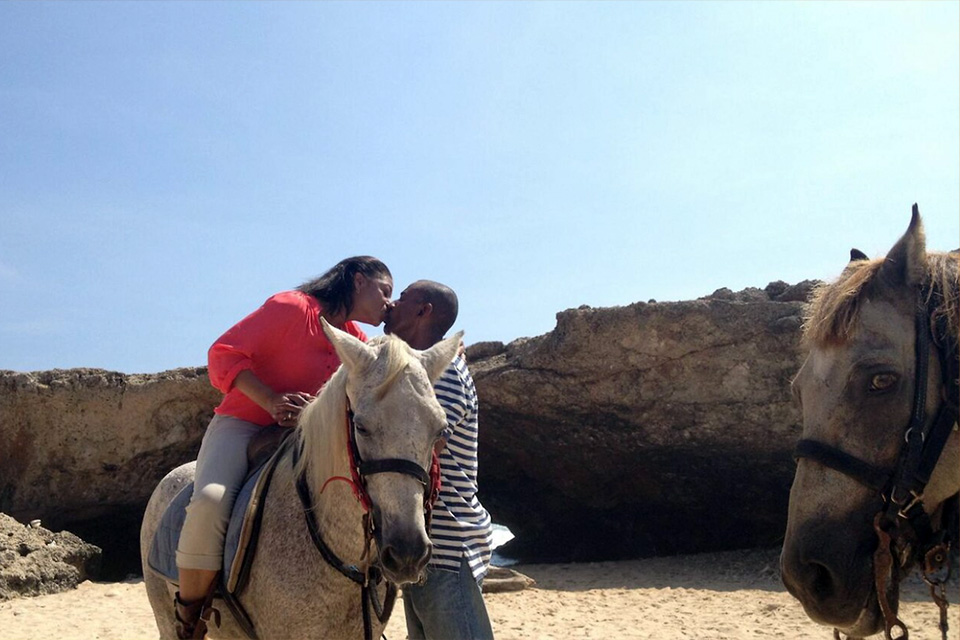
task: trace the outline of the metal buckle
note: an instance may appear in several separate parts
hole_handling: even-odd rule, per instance
[[[922,493],[918,495],[915,491],[911,490],[909,494],[913,497],[904,507],[901,502],[896,500],[895,496],[891,493],[891,500],[896,504],[901,507],[898,513],[899,516],[904,519],[909,519],[907,512],[914,508],[918,503],[922,504],[924,496]]]
[[[913,432],[913,426],[907,429],[904,438],[905,442],[909,445],[911,432]],[[920,442],[923,443],[925,442],[925,434],[921,431],[917,431],[920,435]]]

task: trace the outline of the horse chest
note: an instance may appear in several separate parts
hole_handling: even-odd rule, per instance
[[[360,587],[345,577],[324,561],[310,539],[299,504],[285,481],[278,484],[284,488],[282,499],[269,501],[265,508],[262,530],[256,558],[251,568],[251,577],[247,591],[242,598],[261,638],[268,640],[272,638],[311,637],[350,640],[363,638]]]

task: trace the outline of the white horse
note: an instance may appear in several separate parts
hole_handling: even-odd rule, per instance
[[[368,345],[324,322],[324,329],[343,364],[301,416],[294,444],[279,461],[265,502],[259,542],[240,601],[260,638],[293,638],[356,639],[380,636],[387,621],[369,613],[384,601],[383,589],[375,586],[377,572],[394,584],[417,582],[423,575],[431,553],[424,512],[430,493],[429,473],[434,443],[445,425],[444,414],[434,394],[432,383],[452,361],[460,344],[460,333],[420,353],[391,336]],[[181,488],[193,480],[194,462],[176,468],[159,483],[147,506],[140,535],[144,581],[162,638],[176,638],[173,601],[176,586],[148,566],[147,559],[156,529],[166,507]],[[238,621],[218,597],[213,604],[222,614],[220,627],[209,625],[209,638],[246,638]],[[318,549],[306,523],[311,518],[316,524],[316,533],[343,565],[335,568]],[[363,603],[361,581],[370,575],[373,596]],[[298,492],[298,477],[309,496],[306,509]]]

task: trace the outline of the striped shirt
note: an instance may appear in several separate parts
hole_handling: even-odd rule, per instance
[[[462,355],[457,355],[435,385],[436,396],[446,414],[447,426],[443,433],[446,445],[439,456],[441,471],[441,488],[438,499],[433,508],[430,535],[434,547],[430,566],[438,569],[458,571],[463,557],[467,559],[475,578],[479,581],[487,572],[491,555],[491,518],[477,498],[478,403],[474,383]]]

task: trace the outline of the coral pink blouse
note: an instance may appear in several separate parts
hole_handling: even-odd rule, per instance
[[[267,425],[274,422],[270,414],[233,386],[235,378],[243,370],[250,369],[264,383],[278,393],[301,392],[315,395],[340,365],[340,360],[323,332],[320,322],[321,305],[313,296],[297,291],[285,291],[270,297],[265,303],[218,338],[208,351],[208,373],[212,385],[226,394],[215,413],[231,416],[260,425]],[[368,338],[353,321],[345,323],[345,331],[365,342]]]

